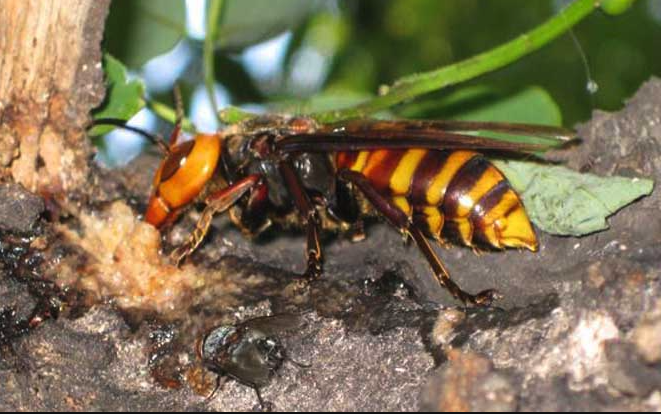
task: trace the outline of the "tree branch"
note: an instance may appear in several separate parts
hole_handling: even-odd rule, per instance
[[[101,103],[105,95],[100,45],[110,0],[65,0],[51,1],[29,0],[2,0],[0,11],[0,125],[0,174],[11,177],[29,189],[57,193],[81,187],[88,179],[87,168],[92,149],[84,133],[90,110]]]

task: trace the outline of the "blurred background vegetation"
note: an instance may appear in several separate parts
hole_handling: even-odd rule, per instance
[[[490,49],[531,29],[558,12],[568,2],[559,0],[231,0],[226,0],[216,42],[215,66],[217,99],[220,107],[236,105],[255,111],[269,110],[295,112],[333,108],[374,96],[381,85],[390,84],[402,76],[441,67]],[[540,86],[556,101],[566,126],[587,120],[593,109],[616,110],[652,75],[661,75],[661,0],[638,0],[626,14],[613,17],[597,10],[573,30],[539,51],[502,70],[476,79],[457,88],[434,93],[394,109],[394,115],[415,118],[448,118],[472,111],[489,101],[513,95],[531,86]],[[204,0],[113,0],[106,28],[104,49],[128,66],[131,76],[144,79],[147,97],[172,105],[172,89],[176,80],[182,86],[187,115],[201,131],[218,128],[204,85],[202,54],[207,4]],[[133,124],[162,132],[168,129],[147,110],[143,110],[132,120]],[[128,147],[139,147],[128,134],[117,132],[111,147],[125,156]],[[474,94],[474,99],[462,99],[460,105],[451,105],[451,97],[463,92],[464,96]],[[117,163],[117,155],[109,154],[110,160]]]

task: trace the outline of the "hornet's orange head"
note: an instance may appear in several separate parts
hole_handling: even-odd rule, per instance
[[[212,177],[217,166],[221,153],[221,137],[216,134],[197,134],[193,140],[177,143],[170,147],[168,156],[161,164],[156,174],[153,185],[153,190],[145,217],[146,221],[158,228],[175,220],[179,212],[194,200],[202,191],[207,183]]]

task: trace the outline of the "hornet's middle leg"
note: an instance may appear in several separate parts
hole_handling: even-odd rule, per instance
[[[301,181],[291,163],[287,161],[280,162],[280,170],[294,199],[295,204],[304,221],[307,231],[307,246],[306,250],[307,258],[307,268],[304,276],[308,279],[316,279],[320,277],[322,273],[322,265],[323,259],[319,233],[320,224],[320,220],[316,209],[305,190]]]

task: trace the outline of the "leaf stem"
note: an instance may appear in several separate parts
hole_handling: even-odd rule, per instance
[[[388,108],[421,95],[469,80],[481,75],[501,68],[537,50],[562,34],[586,17],[596,8],[600,6],[601,0],[576,0],[544,23],[532,30],[508,42],[488,51],[451,65],[427,72],[404,77],[395,82],[392,86],[383,89],[386,91],[379,96],[357,105],[342,109],[322,112],[312,115],[317,121],[324,123],[335,122],[348,119],[364,117],[368,115]]]
[[[205,84],[207,91],[213,110],[219,121],[218,114],[219,109],[215,94],[215,86],[214,49],[217,35],[217,31],[222,13],[223,7],[223,0],[209,0],[209,6],[207,12],[206,32],[203,50],[203,59]]]
[[[159,117],[175,125],[177,117],[177,114],[175,109],[163,103],[157,101],[151,100],[143,101],[143,106],[145,105]],[[191,133],[195,133],[196,129],[192,122],[188,118],[184,117],[182,120],[182,129],[187,132]]]

